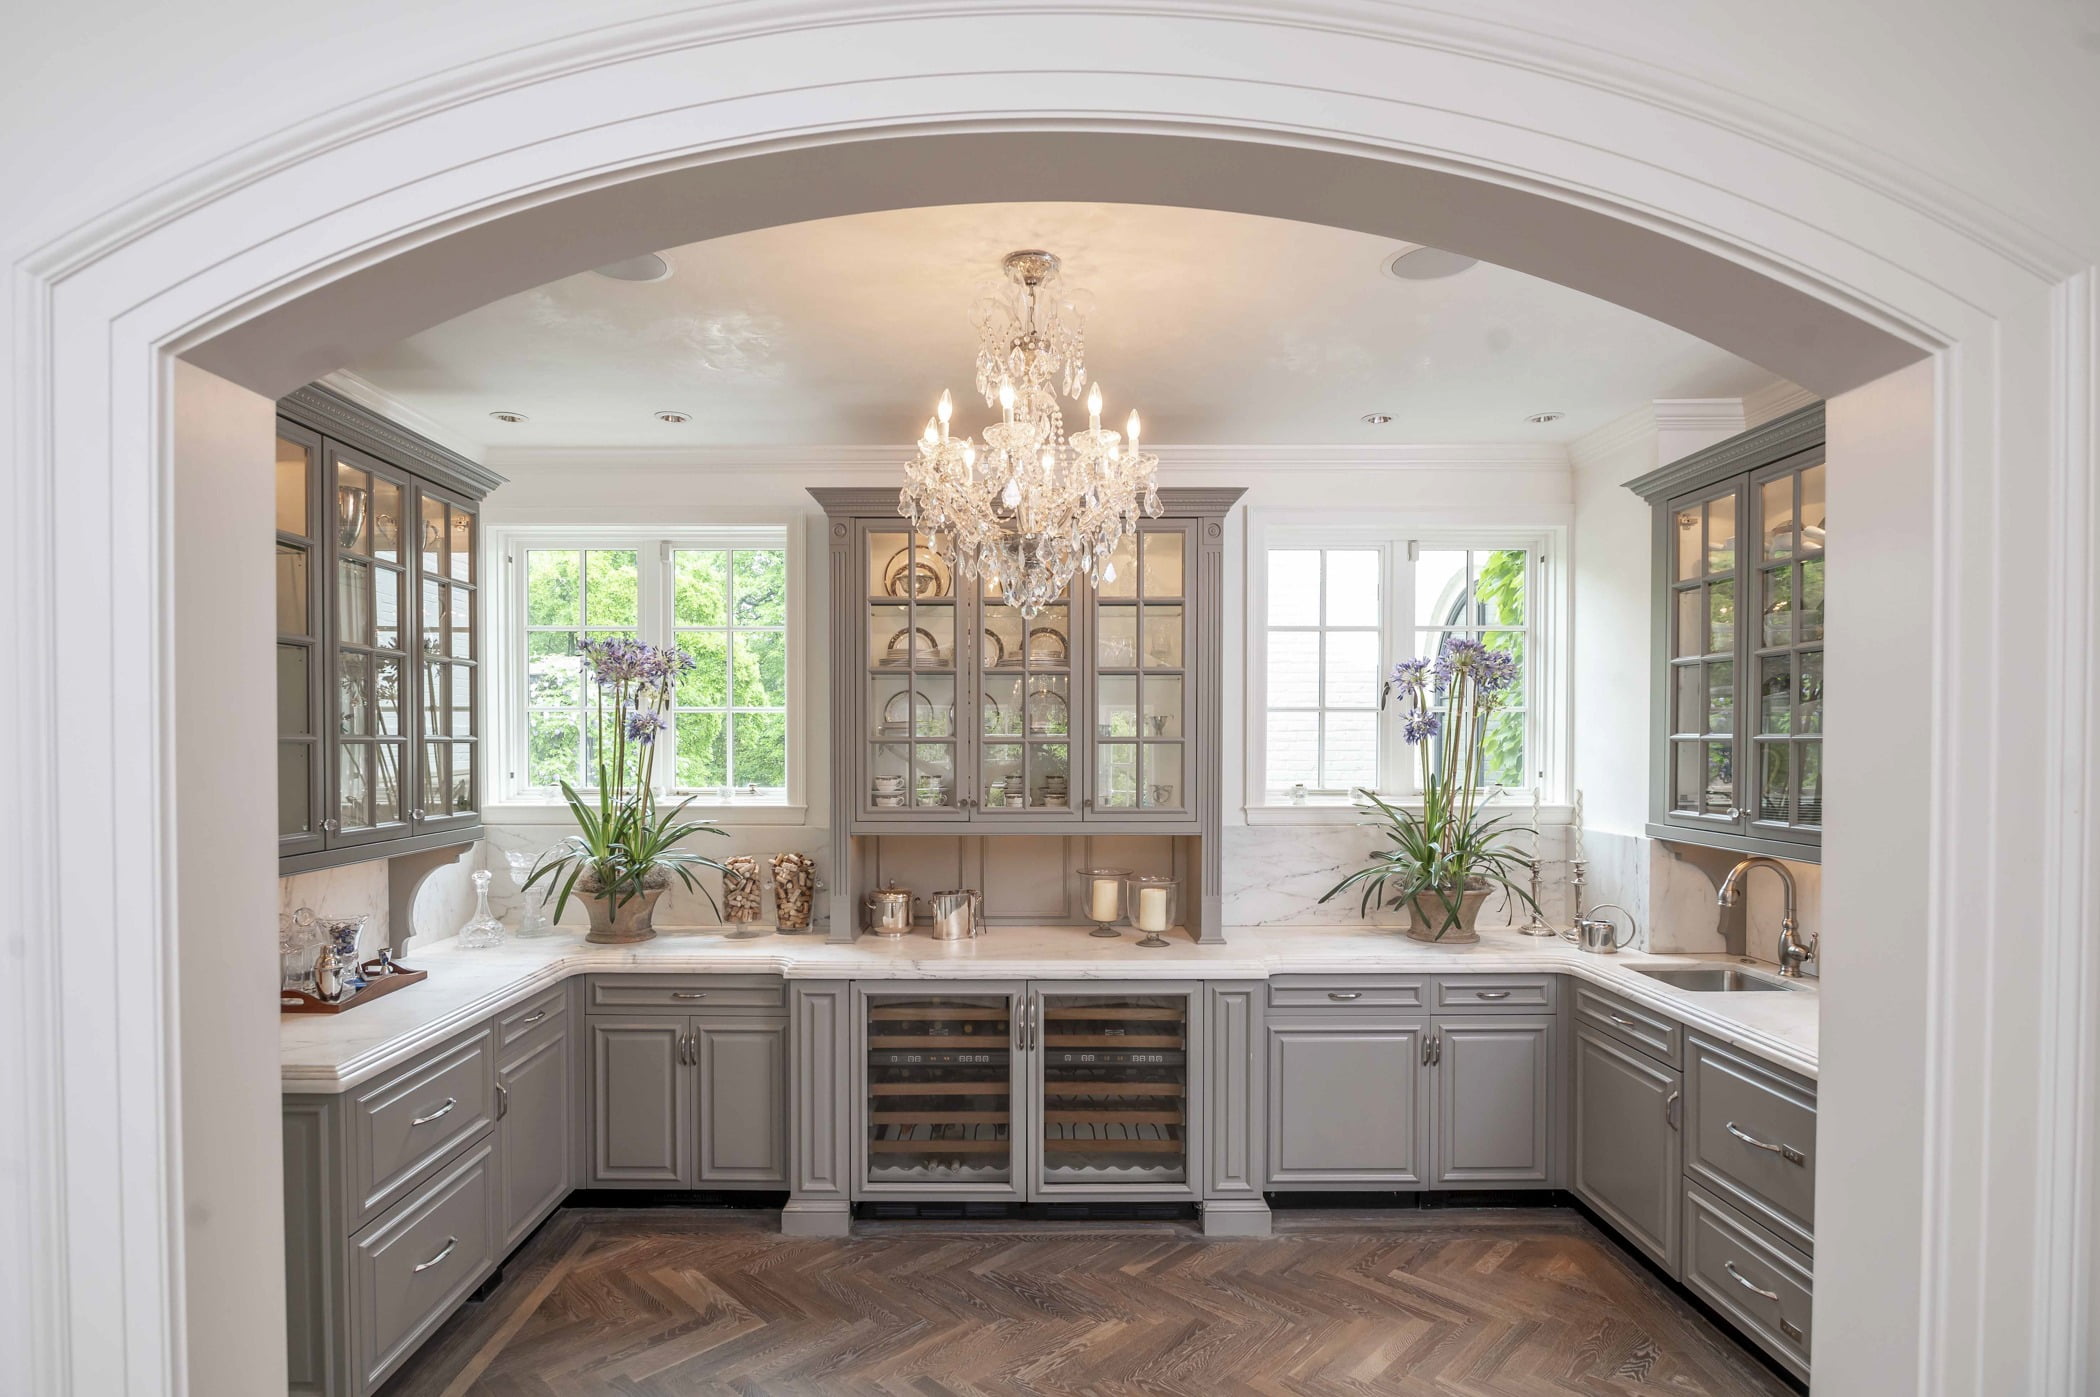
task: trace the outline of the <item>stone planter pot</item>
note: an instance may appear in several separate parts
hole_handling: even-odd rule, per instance
[[[623,944],[643,941],[654,938],[653,913],[668,884],[668,875],[659,869],[644,875],[642,894],[626,898],[616,909],[593,875],[587,872],[578,879],[575,891],[583,900],[589,919],[588,943]]]
[[[1432,894],[1422,894],[1410,900],[1410,924],[1407,934],[1410,939],[1444,945],[1478,942],[1477,922],[1490,891],[1484,881],[1465,889],[1460,898],[1456,926],[1447,925],[1451,914],[1444,900]]]

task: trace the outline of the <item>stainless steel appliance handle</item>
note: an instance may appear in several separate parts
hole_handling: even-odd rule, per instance
[[[445,1116],[457,1107],[458,1101],[456,1097],[447,1100],[439,1107],[429,1114],[411,1119],[411,1127],[418,1127],[435,1121]]]
[[[1788,1144],[1767,1142],[1749,1134],[1739,1128],[1734,1122],[1726,1122],[1726,1131],[1741,1141],[1755,1148],[1776,1154],[1791,1163],[1805,1166],[1805,1154]]]
[[[451,1254],[458,1244],[458,1237],[448,1237],[444,1246],[430,1259],[412,1268],[412,1274],[419,1274],[440,1264]]]
[[[1781,1298],[1778,1292],[1760,1287],[1746,1277],[1737,1269],[1732,1261],[1724,1261],[1724,1269],[1745,1289],[1769,1301],[1778,1302]]]

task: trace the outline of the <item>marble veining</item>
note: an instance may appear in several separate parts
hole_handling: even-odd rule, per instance
[[[865,937],[851,945],[833,945],[816,936],[730,940],[717,930],[670,933],[632,947],[594,947],[572,933],[469,952],[444,941],[419,953],[415,967],[430,971],[431,979],[337,1016],[287,1016],[282,1022],[282,1084],[287,1093],[338,1093],[501,1010],[571,976],[608,973],[776,972],[789,978],[1101,980],[1263,978],[1277,974],[1558,972],[1583,978],[1807,1077],[1817,1074],[1818,994],[1812,988],[1786,993],[1715,995],[1679,991],[1632,972],[1637,964],[1685,964],[1686,957],[1584,955],[1557,938],[1527,938],[1505,930],[1485,931],[1475,946],[1439,946],[1413,942],[1390,930],[1355,924],[1332,927],[1229,927],[1225,945],[1199,945],[1183,940],[1163,950],[1141,950],[1133,939],[1104,943],[1073,927],[999,928],[974,941],[946,944],[919,934],[893,941]]]

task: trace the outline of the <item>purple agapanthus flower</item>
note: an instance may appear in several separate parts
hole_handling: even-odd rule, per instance
[[[1403,722],[1402,736],[1407,744],[1414,745],[1433,739],[1439,735],[1441,723],[1439,712],[1422,709],[1417,709],[1407,714]]]
[[[1394,686],[1422,687],[1428,683],[1432,668],[1431,662],[1425,658],[1412,658],[1397,662],[1393,667],[1390,682]]]
[[[1474,680],[1480,691],[1487,694],[1499,693],[1514,683],[1516,676],[1516,665],[1514,657],[1506,652],[1485,649],[1474,665]]]
[[[648,709],[632,709],[627,714],[626,733],[629,740],[644,745],[652,743],[657,735],[667,727],[667,720],[662,713]]]

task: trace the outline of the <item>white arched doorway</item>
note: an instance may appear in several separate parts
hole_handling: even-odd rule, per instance
[[[264,645],[200,633],[195,599],[263,574],[228,545],[263,532],[263,478],[240,476],[241,394],[176,399],[168,362],[179,354],[265,394],[494,295],[645,247],[851,208],[1016,196],[1179,202],[1340,222],[1471,251],[1641,308],[1831,394],[1834,438],[1871,456],[1895,412],[1930,413],[1918,460],[1880,462],[1876,566],[1918,575],[1909,610],[1859,588],[1900,632],[1853,695],[1893,690],[1922,715],[1916,750],[1867,750],[1882,802],[1835,815],[1825,917],[1861,923],[1827,985],[1824,1159],[1832,1228],[1819,1247],[1819,1372],[1833,1387],[2005,1391],[2069,1382],[2089,1353],[2093,1183],[2072,1167],[2090,1141],[2095,985],[2076,935],[2090,844],[2079,806],[2089,654],[2093,289],[2067,257],[1995,232],[1958,202],[1921,196],[1859,156],[1674,92],[1666,102],[1586,49],[1524,52],[1362,24],[1308,26],[1288,16],[935,14],[844,20],[817,7],[779,24],[739,12],[577,40],[385,95],[141,200],[29,258],[14,363],[20,405],[16,591],[28,599],[28,673],[13,714],[26,772],[18,805],[70,829],[137,812],[131,867],[113,886],[105,856],[40,834],[22,839],[24,922],[41,930],[8,989],[25,1036],[26,1177],[59,1205],[22,1221],[37,1287],[21,1308],[29,1392],[161,1391],[167,1371],[218,1372],[204,1356],[242,1307],[269,1309],[270,1226],[228,1226],[277,1168],[240,1145],[276,1113],[267,951],[205,929],[262,906],[272,869],[241,758],[244,732],[267,731]],[[107,520],[108,584],[53,589],[78,520]],[[174,431],[224,449],[223,477],[174,471]],[[1867,383],[1928,352],[1937,366],[1926,398]],[[1832,723],[1877,724],[1864,698],[1832,698]],[[1993,683],[1993,660],[2023,651],[2022,684]],[[1887,1284],[1890,1255],[1915,1262],[1916,1288]],[[1926,867],[1901,889],[1876,881],[1906,860]],[[1026,53],[1026,70],[994,71],[985,54]]]

